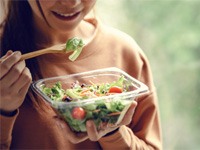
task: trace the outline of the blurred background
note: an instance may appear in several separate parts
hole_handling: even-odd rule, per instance
[[[157,88],[158,94],[163,136],[163,142],[164,150],[200,150],[200,1],[198,0],[108,0],[97,0],[96,12],[103,22],[121,30],[131,35],[145,52],[150,62],[154,77],[155,84]],[[2,19],[2,15],[0,15],[0,20]]]
[[[198,0],[120,0],[97,0],[96,12],[103,22],[119,29],[127,33],[132,36],[144,51],[149,59],[152,69],[158,93],[161,116],[163,136],[163,145],[165,150],[195,150],[200,149],[200,1]]]

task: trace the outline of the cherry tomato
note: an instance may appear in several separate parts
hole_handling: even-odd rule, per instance
[[[74,119],[83,120],[85,118],[86,114],[85,110],[83,108],[79,107],[75,107],[73,108],[71,114],[72,112],[72,116]]]
[[[123,91],[121,87],[116,86],[112,86],[109,90],[109,93],[122,93]]]

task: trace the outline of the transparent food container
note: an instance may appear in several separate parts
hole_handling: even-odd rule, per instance
[[[93,120],[98,130],[105,128],[109,126],[114,126],[120,123],[131,104],[135,99],[137,97],[148,92],[148,88],[146,85],[132,77],[125,72],[117,68],[106,68],[75,74],[42,79],[35,82],[32,85],[33,90],[47,102],[50,104],[55,111],[62,119],[66,121],[72,130],[76,132],[86,132],[86,120]],[[60,82],[63,92],[70,91],[73,87],[78,85],[80,88],[93,86],[97,89],[101,88],[101,92],[105,94],[95,95],[95,91],[94,87],[88,91],[94,95],[94,96],[88,98],[82,99],[77,98],[74,100],[72,100],[61,94],[63,96],[62,100],[52,99],[52,95],[45,93],[44,87],[47,89],[53,89],[51,88]],[[123,88],[123,91],[116,91],[108,92],[110,87],[116,84],[121,84]],[[123,80],[119,79],[123,77]],[[102,88],[103,84],[104,88]]]

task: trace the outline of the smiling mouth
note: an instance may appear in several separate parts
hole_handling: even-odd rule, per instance
[[[80,13],[81,12],[71,13],[66,14],[55,12],[53,11],[54,16],[57,16],[55,17],[61,20],[68,20],[69,21],[75,19]]]

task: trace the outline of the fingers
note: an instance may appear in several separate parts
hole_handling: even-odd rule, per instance
[[[66,137],[70,142],[75,144],[85,141],[87,138],[88,140],[88,137],[86,133],[76,133],[70,129],[70,128],[67,124],[67,123],[58,118],[55,118],[55,121],[57,125],[60,129],[61,130],[62,130],[64,136],[66,136]]]
[[[21,85],[21,87],[18,92],[20,95],[23,95],[23,93],[27,93],[27,92],[32,81],[32,77],[30,72],[28,68],[25,68],[22,73],[22,74],[19,78],[16,84],[14,85],[13,86],[14,89],[18,88],[15,86],[20,85]]]
[[[123,118],[123,119],[119,125],[126,125],[130,124],[131,121],[134,113],[135,111],[136,105],[137,107],[137,103],[138,102],[134,101],[133,102],[131,105]]]
[[[97,141],[99,138],[99,134],[93,121],[90,120],[86,122],[87,133],[90,140],[93,141]]]
[[[109,133],[117,129],[118,128],[120,127],[118,125],[112,126],[108,126],[107,124],[106,128],[99,130],[97,130],[97,129],[94,122],[91,120],[90,120],[86,122],[86,125],[88,137],[91,141],[97,141],[102,137],[108,133]]]
[[[12,54],[10,50],[5,56],[1,58],[0,65],[1,71],[0,75],[0,79],[2,79],[5,75],[6,74],[7,74],[11,67],[17,63],[20,59],[21,57],[21,53],[18,51],[13,53]]]
[[[32,78],[30,72],[28,68],[25,68],[22,72],[20,76],[16,81],[14,84],[9,87],[5,87],[6,83],[5,81],[10,82],[7,80],[3,79],[3,82],[5,83],[0,82],[2,86],[1,87],[0,89],[2,98],[3,99],[5,100],[0,102],[3,106],[3,102],[8,108],[10,107],[14,104],[12,103],[16,103],[16,108],[22,103],[27,92],[32,81]],[[13,97],[15,98],[13,102]]]
[[[2,85],[5,87],[9,87],[16,82],[22,73],[25,68],[25,62],[23,61],[19,61],[21,62],[18,62],[14,65],[13,66],[6,74],[6,75],[5,79],[3,76],[2,81]]]
[[[19,61],[21,57],[21,53],[20,52],[16,52],[8,51],[6,55],[1,58],[0,63],[0,70],[1,68],[0,76],[0,82],[1,102],[1,109],[7,111],[12,111],[17,109],[23,102],[26,94],[29,88],[32,78],[29,70],[26,66],[24,61]]]

